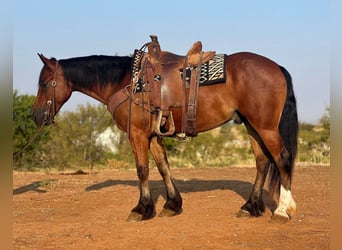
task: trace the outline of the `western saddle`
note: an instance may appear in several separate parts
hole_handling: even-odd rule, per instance
[[[112,95],[108,101],[107,109],[113,116],[118,106],[130,98],[129,115],[129,120],[127,130],[128,135],[130,134],[131,106],[134,103],[142,106],[142,112],[148,111],[157,114],[156,122],[150,123],[150,127],[157,135],[164,136],[175,136],[180,139],[184,139],[188,136],[196,136],[196,121],[197,101],[201,67],[202,63],[206,63],[214,57],[216,52],[212,51],[202,52],[202,43],[199,41],[195,42],[185,56],[181,56],[165,51],[161,51],[157,36],[150,35],[151,41],[145,44],[140,50],[140,53],[147,46],[148,52],[143,54],[140,64],[140,70],[133,75],[131,84]],[[181,133],[175,134],[175,125],[171,109],[180,106],[182,110]],[[140,88],[142,92],[142,102],[136,101],[133,97],[140,82],[144,86]],[[144,91],[149,92],[148,107],[144,107]],[[191,76],[189,77],[186,72],[187,67],[191,69]],[[183,70],[183,78],[180,77],[180,70]],[[169,98],[174,94],[176,98]],[[181,91],[178,89],[181,85]]]
[[[161,51],[157,36],[150,34],[151,42],[147,43],[148,52],[145,53],[141,61],[141,67],[136,77],[133,79],[132,84],[137,83],[139,78],[142,78],[143,83],[148,83],[150,94],[149,100],[154,112],[157,112],[157,118],[154,130],[155,133],[161,136],[170,136],[175,134],[175,126],[171,110],[170,109],[174,104],[169,102],[168,93],[172,87],[162,85],[173,83],[177,81],[182,81],[182,133],[176,135],[179,138],[186,138],[186,136],[196,136],[196,120],[197,102],[201,65],[212,59],[215,55],[215,51],[202,52],[202,43],[198,41],[194,43],[185,56],[178,55],[165,51]],[[186,68],[191,68],[191,75],[190,79],[185,76]],[[179,69],[183,69],[183,80],[179,76]],[[177,72],[178,76],[174,75],[168,72]],[[188,88],[188,98],[186,98],[186,88]],[[186,99],[189,99],[186,106]]]

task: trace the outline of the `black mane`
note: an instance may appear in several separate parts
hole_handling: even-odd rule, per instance
[[[73,82],[74,86],[85,87],[89,87],[95,83],[99,82],[100,86],[104,86],[111,82],[121,82],[126,74],[131,70],[131,66],[132,58],[127,56],[125,57],[116,56],[92,55],[94,56],[79,57],[75,58],[65,59],[59,60],[59,63],[62,67],[65,79],[69,82]]]

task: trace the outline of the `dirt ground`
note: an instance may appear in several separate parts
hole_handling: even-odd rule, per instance
[[[48,173],[13,173],[13,249],[305,249],[329,249],[329,240],[331,236],[329,217],[331,182],[330,167],[324,166],[296,167],[293,182],[293,194],[297,204],[297,214],[288,222],[284,224],[270,223],[271,212],[269,208],[261,218],[237,218],[236,214],[244,203],[250,193],[255,176],[255,168],[246,167],[173,169],[172,173],[183,199],[183,212],[179,215],[169,218],[156,217],[150,220],[139,222],[126,222],[127,216],[138,200],[138,181],[134,170],[106,170],[84,174]],[[165,198],[164,186],[157,169],[150,170],[152,192],[156,201],[157,213],[161,211]]]

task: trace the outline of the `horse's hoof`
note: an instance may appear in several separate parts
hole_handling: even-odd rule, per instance
[[[291,218],[287,217],[281,215],[275,214],[271,217],[271,221],[269,222],[274,223],[283,224],[288,222],[290,219]]]
[[[177,213],[177,212],[174,211],[169,209],[163,208],[163,209],[159,214],[158,216],[161,217],[171,217],[176,215],[180,213],[181,213],[181,211]]]
[[[251,215],[249,211],[242,209],[240,209],[238,213],[235,215],[239,218],[246,217],[251,217]]]
[[[128,222],[138,222],[142,220],[143,220],[143,216],[140,214],[133,212],[128,216],[127,221]]]
[[[294,216],[296,212],[296,207],[294,204],[294,207],[291,207],[286,210],[286,212],[289,217],[290,220],[293,216],[294,218]]]

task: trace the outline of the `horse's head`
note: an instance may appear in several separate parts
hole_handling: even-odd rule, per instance
[[[53,58],[49,59],[45,57],[41,54],[38,54],[44,65],[41,71],[39,78],[38,86],[38,90],[35,102],[33,108],[33,118],[37,126],[39,127],[53,123],[54,117],[60,109],[64,103],[68,100],[71,95],[72,90],[70,85],[66,81],[64,78],[63,71],[57,60]]]

